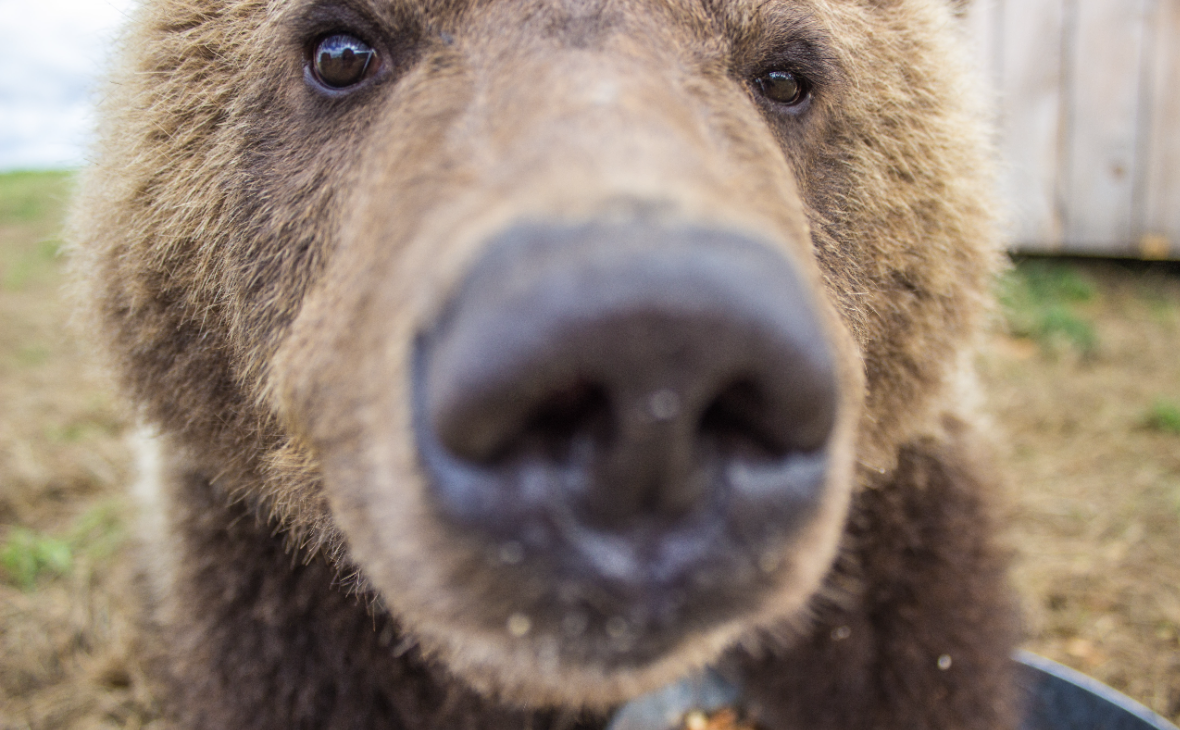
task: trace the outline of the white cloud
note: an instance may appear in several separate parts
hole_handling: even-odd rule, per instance
[[[113,41],[131,8],[133,0],[0,0],[0,169],[77,166],[82,163],[93,119],[90,93],[107,60]]]

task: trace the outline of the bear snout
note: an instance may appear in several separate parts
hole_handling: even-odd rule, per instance
[[[580,224],[520,224],[491,237],[436,321],[421,334],[416,345],[414,383],[415,436],[434,508],[457,532],[498,546],[509,563],[541,572],[556,585],[590,585],[611,595],[609,611],[644,617],[639,623],[685,627],[690,604],[720,619],[772,584],[777,558],[818,509],[828,475],[829,443],[837,416],[838,388],[831,350],[811,302],[810,289],[784,254],[742,232],[634,221]]]

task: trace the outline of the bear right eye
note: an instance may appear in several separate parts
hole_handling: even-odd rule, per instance
[[[753,82],[761,95],[774,103],[782,105],[794,111],[798,111],[805,107],[811,96],[810,86],[804,78],[794,73],[784,70],[771,70],[756,77]]]
[[[315,47],[311,61],[311,71],[315,80],[332,90],[342,90],[356,85],[373,75],[377,70],[379,63],[376,51],[365,42],[353,36],[345,34],[335,34],[321,39]]]

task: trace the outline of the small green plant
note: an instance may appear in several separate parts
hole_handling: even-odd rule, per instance
[[[1180,404],[1161,399],[1155,402],[1150,410],[1146,421],[1149,428],[1162,432],[1180,435]]]
[[[14,527],[9,533],[0,550],[0,564],[11,581],[26,589],[32,588],[39,578],[46,575],[64,575],[69,571],[73,563],[73,552],[68,542],[21,527]]]
[[[1064,341],[1084,354],[1092,354],[1097,348],[1097,337],[1093,327],[1088,321],[1071,311],[1067,306],[1055,305],[1045,308],[1040,314],[1037,330],[1033,336],[1043,343],[1050,346],[1059,341]]]
[[[1045,350],[1054,350],[1061,346],[1071,347],[1085,355],[1093,354],[1099,344],[1092,324],[1076,310],[1077,305],[1091,301],[1095,296],[1095,289],[1092,283],[1074,267],[1063,263],[1044,260],[1026,260],[1018,263],[1000,282],[999,295],[1009,330],[1014,336],[1035,339]]]
[[[113,556],[124,538],[119,505],[115,502],[104,502],[93,507],[79,517],[64,537],[54,536],[19,526],[13,527],[0,545],[0,570],[7,581],[29,591],[44,579],[68,574],[81,559],[96,564]]]

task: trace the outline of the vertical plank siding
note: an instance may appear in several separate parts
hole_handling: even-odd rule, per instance
[[[1067,169],[1063,171],[1066,208],[1064,242],[1082,251],[1099,254],[1109,247],[1132,242],[1135,225],[1132,220],[1134,180],[1139,172],[1136,147],[1140,100],[1144,27],[1143,0],[1075,0],[1072,35],[1066,59],[1065,95],[1066,101]]]
[[[1064,166],[1063,147],[1063,121],[1066,117],[1063,80],[1067,77],[1063,67],[1065,52],[1065,5],[1062,0],[1005,0],[1003,4],[1001,31],[1002,72],[999,89],[1001,137],[1000,146],[1006,172],[1003,190],[1008,201],[1012,241],[1043,241],[1048,245],[1059,245],[1063,237],[1064,216],[1060,174]]]
[[[1142,194],[1142,231],[1140,243],[1144,254],[1150,256],[1170,248],[1172,258],[1180,258],[1180,0],[1158,0],[1153,21],[1148,31],[1154,34],[1149,69],[1150,77],[1148,111],[1143,127],[1145,140],[1145,172]]]
[[[1009,239],[1016,250],[1180,259],[1180,0],[975,0],[965,21],[982,71],[996,86],[1000,134],[998,142],[1004,165],[1002,189],[1009,206]]]

